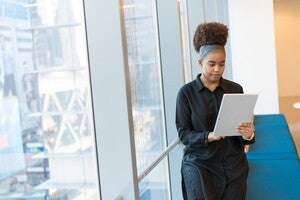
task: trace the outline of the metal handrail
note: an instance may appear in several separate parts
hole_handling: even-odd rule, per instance
[[[140,183],[142,179],[148,175],[152,170],[154,168],[159,164],[161,160],[165,158],[170,152],[171,151],[174,149],[177,144],[179,144],[179,138],[178,138],[170,144],[154,161],[141,173],[139,174],[137,180],[138,178],[138,183]]]

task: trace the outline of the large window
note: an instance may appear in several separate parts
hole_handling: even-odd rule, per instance
[[[162,88],[161,71],[158,38],[158,31],[155,0],[141,0],[137,1],[133,0],[124,0],[123,4],[127,47],[128,55],[128,64],[129,68],[133,118],[135,145],[137,161],[137,166],[138,174],[141,174],[160,154],[166,148],[166,142],[164,113]],[[143,180],[139,183],[140,199],[169,199],[168,175],[167,162],[163,162],[158,168]]]
[[[86,200],[99,199],[97,172],[90,90],[83,8],[83,0],[0,0],[0,110],[0,199],[57,199],[61,200],[82,199]]]

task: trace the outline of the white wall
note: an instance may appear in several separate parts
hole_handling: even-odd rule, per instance
[[[259,93],[259,97],[255,109],[255,114],[266,114],[279,113],[278,97],[277,74],[276,65],[275,44],[274,27],[273,4],[273,0],[229,0],[229,27],[231,43],[233,80],[239,83],[243,86],[245,93]]]

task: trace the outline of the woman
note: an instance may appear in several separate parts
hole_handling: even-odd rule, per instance
[[[220,23],[214,22],[203,23],[198,26],[194,35],[194,47],[199,56],[198,62],[202,69],[202,73],[198,75],[195,80],[183,86],[178,93],[176,105],[176,124],[180,140],[185,146],[181,172],[182,176],[182,187],[184,200],[200,200],[200,199],[213,200],[217,199],[240,200],[245,199],[246,193],[246,184],[248,172],[248,162],[244,150],[244,146],[253,143],[255,139],[254,134],[254,127],[252,123],[245,122],[237,126],[237,130],[243,136],[238,136],[222,137],[214,135],[213,130],[222,99],[223,93],[243,93],[243,88],[237,83],[222,78],[225,67],[225,60],[226,56],[224,47],[227,41],[228,34],[228,30],[226,26]]]

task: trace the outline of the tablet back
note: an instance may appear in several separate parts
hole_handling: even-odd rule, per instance
[[[215,125],[214,130],[214,134],[220,136],[233,136],[242,135],[236,131],[236,126],[241,123],[244,122],[250,122],[253,114],[254,109],[258,96],[258,94],[224,94],[223,97],[220,107],[217,119]]]

